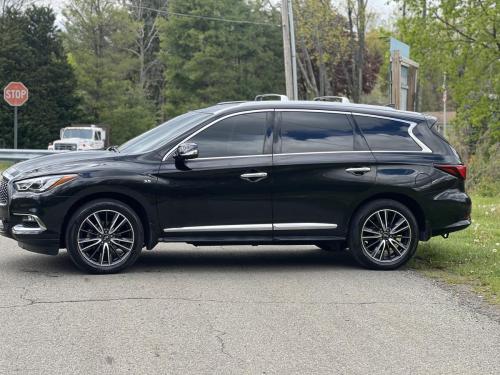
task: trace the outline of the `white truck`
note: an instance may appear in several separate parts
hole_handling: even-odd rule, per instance
[[[50,150],[82,151],[87,150],[101,150],[106,148],[108,144],[107,140],[108,140],[106,128],[94,125],[76,125],[60,129],[60,139],[55,141],[48,146],[49,151]]]

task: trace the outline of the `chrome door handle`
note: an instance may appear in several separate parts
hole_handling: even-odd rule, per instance
[[[243,179],[252,182],[257,182],[263,179],[267,178],[268,174],[265,172],[256,172],[252,173],[244,173],[239,177]]]
[[[366,173],[371,171],[371,168],[369,167],[356,167],[352,168],[348,168],[344,170],[347,172],[356,175],[362,175]]]

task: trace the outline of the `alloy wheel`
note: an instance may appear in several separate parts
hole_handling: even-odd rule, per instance
[[[85,260],[91,264],[103,267],[111,267],[123,262],[130,256],[134,247],[134,243],[135,235],[133,227],[129,220],[122,214],[114,210],[99,210],[87,216],[78,229],[77,242],[78,240],[78,249]]]
[[[409,250],[411,246],[411,238],[412,236],[410,223],[404,215],[397,211],[390,209],[381,209],[370,215],[364,222],[361,232],[361,243],[365,254],[378,263],[392,263],[397,261],[404,256]]]

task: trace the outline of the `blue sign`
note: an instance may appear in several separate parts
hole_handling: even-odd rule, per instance
[[[410,46],[392,37],[390,39],[390,52],[399,51],[399,52],[401,56],[409,59],[410,53]]]

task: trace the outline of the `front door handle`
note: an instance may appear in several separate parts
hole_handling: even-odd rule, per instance
[[[362,175],[366,173],[371,171],[371,168],[369,167],[352,167],[354,168],[349,168],[345,169],[345,171],[354,175]]]
[[[251,182],[257,182],[267,178],[268,174],[265,172],[254,172],[252,173],[245,173],[240,176],[240,178]]]

